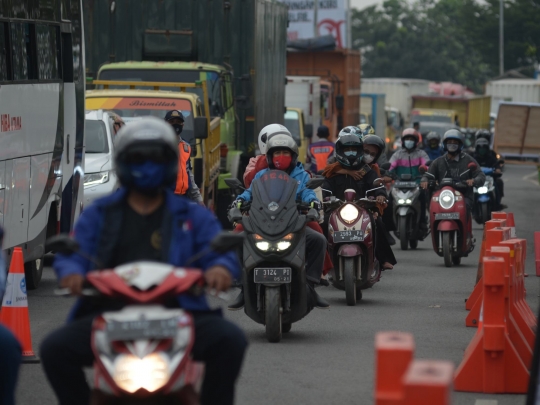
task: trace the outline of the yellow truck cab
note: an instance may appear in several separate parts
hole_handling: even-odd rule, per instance
[[[309,140],[306,136],[306,131],[303,110],[299,108],[288,107],[284,116],[284,125],[291,133],[298,146],[299,150],[299,154],[298,161],[304,164],[306,163],[307,149],[309,144]]]
[[[429,108],[414,108],[411,113],[411,123],[419,122],[421,127],[423,122],[428,123],[436,122],[439,123],[443,123],[453,125],[459,125],[458,112],[454,110],[433,109]]]
[[[192,83],[131,82],[96,81],[92,84],[104,88],[97,90],[90,90],[86,92],[86,110],[97,110],[101,109],[115,112],[127,123],[145,116],[154,116],[163,119],[167,111],[175,109],[181,111],[185,118],[184,127],[181,135],[184,141],[188,142],[192,148],[192,164],[194,177],[201,190],[205,204],[212,209],[216,204],[218,179],[220,168],[220,117],[210,117],[208,113],[209,107],[205,106],[197,94],[187,92],[185,88],[200,87],[206,96],[207,92],[205,81]],[[179,91],[171,91],[159,90],[160,87],[175,87]],[[139,90],[147,86],[150,90]],[[207,104],[209,97],[203,97]]]

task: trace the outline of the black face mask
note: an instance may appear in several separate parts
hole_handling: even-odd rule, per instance
[[[172,126],[174,129],[177,135],[179,135],[181,134],[183,129],[183,125],[179,124],[172,124]]]

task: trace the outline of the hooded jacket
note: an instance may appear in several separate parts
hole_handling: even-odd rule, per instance
[[[422,150],[417,148],[409,153],[407,149],[401,148],[393,154],[390,160],[391,165],[389,170],[395,172],[399,178],[403,174],[411,174],[413,180],[419,182],[420,178],[419,166],[427,164],[426,163],[429,159],[428,155]]]

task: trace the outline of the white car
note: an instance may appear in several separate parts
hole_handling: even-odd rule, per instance
[[[116,191],[119,187],[114,169],[113,160],[113,117],[107,112],[102,110],[86,111],[85,128],[85,151],[84,166],[85,170],[84,181],[84,205],[88,206],[95,200]]]

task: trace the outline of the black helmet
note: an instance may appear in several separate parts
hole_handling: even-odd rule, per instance
[[[483,137],[478,139],[477,140],[475,144],[475,150],[478,154],[483,155],[487,154],[487,153],[490,149],[489,141]]]
[[[463,133],[456,129],[451,129],[447,131],[446,131],[443,138],[443,142],[444,150],[447,151],[447,141],[450,139],[455,139],[459,141],[460,143],[459,151],[463,150],[464,142],[464,138]]]
[[[164,121],[157,118],[148,116],[138,121],[133,121],[122,127],[116,136],[114,156],[116,173],[121,184],[129,188],[136,188],[142,191],[153,191],[172,186],[176,180],[178,168],[178,140],[172,127]],[[138,173],[134,172],[133,165],[140,165],[149,161],[165,164],[165,172],[157,185],[152,183],[148,190],[137,184]],[[147,176],[142,167],[140,176]]]
[[[438,133],[434,131],[431,131],[427,134],[426,139],[426,140],[429,144],[429,141],[434,140],[438,141],[440,143],[441,138],[439,134]]]
[[[185,120],[185,119],[181,111],[177,110],[171,110],[166,113],[165,118],[164,116],[165,121],[168,121],[172,119],[177,118],[181,120],[183,123]]]
[[[336,143],[335,154],[337,161],[342,165],[354,169],[358,169],[362,163],[363,155],[363,140],[359,136],[351,134],[342,134],[338,139]],[[347,147],[355,147],[357,150],[357,154],[354,156],[346,156],[344,149]]]
[[[294,139],[290,136],[283,133],[279,133],[272,136],[268,139],[266,146],[267,146],[266,157],[267,162],[270,169],[275,169],[272,158],[275,151],[281,149],[287,149],[291,152],[292,158],[291,164],[289,168],[290,170],[296,166],[299,153],[298,145]]]
[[[485,129],[481,129],[477,131],[475,135],[475,139],[478,140],[482,138],[483,138],[489,141],[491,140],[491,134],[489,130]]]
[[[379,136],[375,135],[368,135],[364,137],[363,142],[364,145],[372,145],[376,146],[379,150],[379,151],[372,163],[376,163],[378,159],[381,155],[385,149],[385,143]]]

